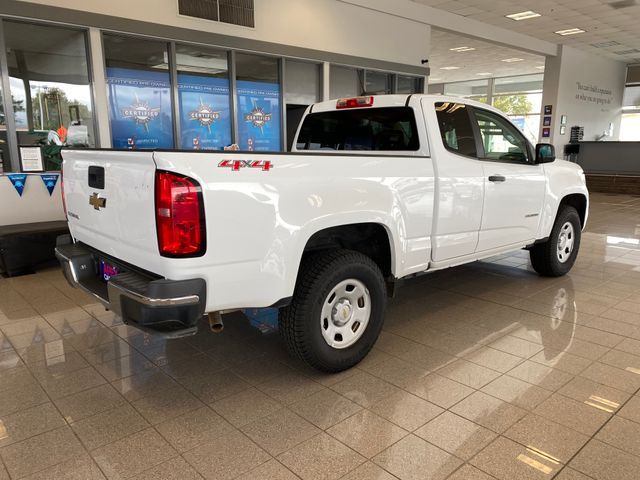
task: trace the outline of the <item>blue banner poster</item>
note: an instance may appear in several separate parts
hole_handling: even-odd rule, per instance
[[[238,128],[240,149],[244,151],[281,151],[281,131],[280,90],[280,84],[260,82],[237,81],[238,99]]]
[[[27,176],[26,174],[11,174],[7,176],[20,196],[22,196],[25,187]]]
[[[113,147],[125,149],[148,149],[165,148],[170,149],[174,147],[171,107],[171,95],[169,73],[162,71],[148,71],[118,68],[107,68],[107,79],[111,126]]]
[[[178,83],[180,110],[181,147],[185,149],[204,150],[221,150],[231,144],[231,124],[229,79],[185,74],[178,74]]]
[[[55,174],[42,174],[44,175],[40,175],[50,195],[51,197],[52,195],[58,180],[59,175]]]

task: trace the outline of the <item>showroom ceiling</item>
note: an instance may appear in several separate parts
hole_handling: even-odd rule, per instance
[[[416,2],[551,42],[568,45],[584,50],[628,63],[640,63],[640,0],[537,0],[533,2],[502,0],[412,0]],[[505,16],[528,11],[533,11],[541,16],[517,21]],[[562,36],[555,32],[572,29],[584,30],[583,33]]]
[[[545,57],[540,56],[504,46],[433,28],[432,33],[430,61],[431,73],[428,83],[445,83],[466,80],[473,80],[491,77],[499,77],[544,72]]]

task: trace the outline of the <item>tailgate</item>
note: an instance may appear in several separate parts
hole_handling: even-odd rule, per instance
[[[96,150],[64,150],[63,155],[64,161],[63,168],[64,190],[70,231],[74,238],[115,258],[152,272],[157,271],[159,259],[154,210],[155,201],[154,192],[155,165],[152,152]]]

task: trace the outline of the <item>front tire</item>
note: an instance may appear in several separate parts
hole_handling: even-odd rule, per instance
[[[280,331],[290,353],[317,369],[327,372],[338,372],[353,367],[367,355],[376,341],[382,328],[386,303],[386,290],[383,276],[379,268],[369,257],[357,252],[345,250],[312,253],[303,260],[291,304],[283,309],[280,316]]]
[[[530,260],[535,271],[542,276],[557,277],[562,276],[569,272],[576,261],[581,239],[581,223],[579,215],[575,208],[568,205],[560,206],[559,211],[549,238],[546,242],[535,245],[530,251]]]

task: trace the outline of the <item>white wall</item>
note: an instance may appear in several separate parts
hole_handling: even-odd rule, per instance
[[[255,29],[179,16],[177,12],[177,0],[113,0],[106,1],[66,0],[20,0],[37,3],[161,24],[263,41],[416,66],[421,66],[420,60],[428,57],[430,50],[430,26],[424,23],[336,0],[255,0]]]
[[[610,123],[614,123],[614,136],[606,140],[619,140],[626,70],[624,63],[597,56],[568,47],[563,45],[559,57],[547,57],[544,82],[543,105],[553,105],[551,144],[554,143],[560,157],[565,144],[569,143],[571,127],[577,125],[584,127],[584,140],[593,140],[607,130]],[[560,136],[560,124],[562,114],[567,116],[566,132],[564,136]],[[541,141],[548,141],[543,139],[541,130],[540,137]]]
[[[30,174],[26,181],[23,195],[19,196],[12,183],[6,175],[0,175],[0,226],[42,222],[59,221],[65,220],[61,197],[60,179],[57,183],[52,195],[50,196],[39,174]]]

